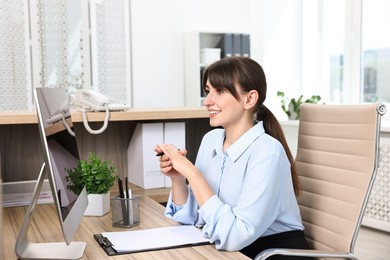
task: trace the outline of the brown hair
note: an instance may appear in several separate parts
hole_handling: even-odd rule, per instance
[[[282,129],[279,122],[271,111],[263,104],[266,98],[267,86],[265,74],[261,66],[255,61],[249,58],[243,57],[233,57],[231,58],[224,58],[210,65],[205,71],[202,82],[204,88],[205,88],[207,81],[217,90],[228,90],[238,101],[239,97],[235,85],[238,85],[243,92],[246,93],[252,90],[256,90],[258,92],[259,96],[254,112],[257,120],[262,121],[265,129],[265,132],[279,141],[282,145],[290,162],[293,185],[295,194],[299,195],[300,187],[294,163],[294,159],[288,146]]]

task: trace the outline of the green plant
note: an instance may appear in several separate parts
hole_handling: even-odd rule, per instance
[[[311,103],[315,104],[319,102],[322,98],[318,95],[312,95],[310,98],[303,101],[303,95],[299,95],[301,96],[297,99],[293,98],[290,99],[286,97],[284,92],[278,90],[277,95],[277,96],[281,97],[281,106],[283,110],[287,115],[290,118],[295,119],[299,119],[300,115],[300,105],[303,103]]]
[[[116,167],[112,166],[112,162],[106,161],[102,162],[100,158],[92,153],[89,153],[89,161],[85,160],[79,160],[77,166],[72,169],[64,169],[69,174],[64,178],[68,183],[67,188],[76,194],[79,194],[85,185],[88,194],[104,194],[108,192],[113,185],[116,180],[119,177],[113,174],[116,172]]]

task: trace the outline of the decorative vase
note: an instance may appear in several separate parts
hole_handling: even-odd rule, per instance
[[[88,205],[84,213],[84,216],[102,216],[106,214],[110,211],[110,192],[108,192],[104,194],[88,194]]]

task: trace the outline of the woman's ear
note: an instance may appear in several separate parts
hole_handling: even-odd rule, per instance
[[[253,108],[256,104],[258,100],[259,96],[257,91],[255,90],[251,90],[246,94],[246,98],[244,106],[247,109]]]

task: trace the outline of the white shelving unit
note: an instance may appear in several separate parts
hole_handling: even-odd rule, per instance
[[[185,47],[184,45],[185,75],[185,105],[189,107],[195,107],[202,106],[203,104],[201,81],[201,73],[202,69],[206,67],[206,64],[201,64],[200,59],[200,50],[206,48],[218,48],[217,46],[218,44],[225,34],[225,33],[240,34],[245,32],[208,32],[192,31],[185,33],[184,41]]]

